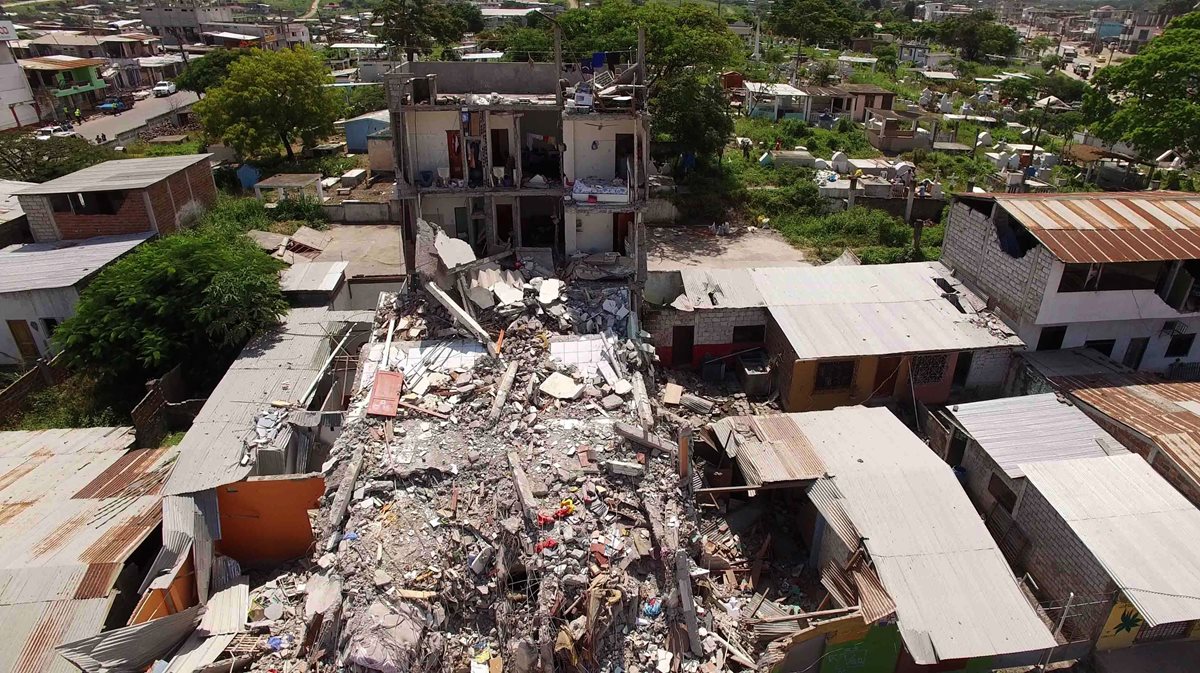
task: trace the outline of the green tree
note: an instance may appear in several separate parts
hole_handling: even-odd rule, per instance
[[[996,23],[994,14],[987,11],[977,10],[966,16],[954,17],[936,24],[931,28],[942,42],[958,49],[962,58],[966,60],[977,61],[990,54],[1009,55],[1015,52],[1019,43],[1019,36],[1012,28]]]
[[[720,84],[715,76],[689,71],[674,74],[659,81],[654,97],[649,101],[654,135],[674,142],[681,152],[690,152],[699,156],[712,155],[723,147],[733,133],[734,125]]]
[[[228,77],[222,84],[210,90],[206,98],[196,103],[194,108],[208,134],[223,141],[243,157],[276,152],[282,142],[289,160],[295,160],[292,144],[298,138],[306,148],[315,145],[319,139],[331,134],[340,106],[334,90],[326,85],[332,81],[322,60],[307,48],[297,48],[277,51],[254,51],[230,65]]]
[[[436,45],[446,45],[458,41],[469,28],[469,24],[478,19],[477,27],[482,28],[482,16],[477,7],[473,9],[460,0],[450,3],[433,0],[384,0],[375,12],[374,20],[383,24],[380,33],[385,43],[404,52],[410,62],[419,54],[429,54]]]
[[[1132,144],[1146,157],[1156,156],[1173,148],[1193,164],[1200,155],[1200,12],[1193,12],[1171,21],[1163,32],[1126,61],[1100,69],[1083,98],[1083,112],[1097,136],[1111,142],[1122,141]]]
[[[228,75],[230,66],[235,62],[251,52],[245,49],[217,49],[198,59],[191,60],[183,71],[175,80],[177,88],[196,92],[201,96],[210,89],[220,85]]]
[[[95,145],[82,138],[67,138],[53,137],[46,140],[39,140],[29,134],[2,134],[0,138],[0,179],[34,182],[44,182],[108,160],[122,158],[121,154],[107,147]]]
[[[881,71],[893,73],[898,69],[898,50],[894,45],[890,44],[877,45],[872,51],[872,54],[878,59],[877,66]]]
[[[1001,98],[1020,105],[1027,105],[1032,102],[1035,89],[1033,82],[1022,78],[1012,77],[1001,82],[998,88],[998,92]]]
[[[848,7],[837,0],[777,0],[772,7],[770,15],[770,25],[776,33],[799,40],[803,44],[840,44],[848,41],[851,36],[855,17]]]
[[[481,9],[478,5],[461,0],[448,3],[448,9],[451,15],[463,23],[464,32],[477,33],[483,30],[485,26]]]
[[[1055,41],[1051,38],[1045,35],[1041,35],[1034,38],[1029,42],[1028,47],[1029,51],[1035,56],[1039,56],[1051,48],[1055,45]]]
[[[1087,88],[1086,84],[1061,72],[1056,72],[1041,79],[1038,87],[1047,95],[1054,96],[1068,103],[1075,103],[1081,101]]]
[[[372,112],[388,109],[387,97],[385,87],[381,84],[377,86],[360,86],[352,87],[345,113],[345,117],[353,117]]]
[[[101,272],[82,293],[74,315],[57,328],[54,339],[70,366],[107,382],[131,376],[141,380],[185,360],[201,368],[212,367],[235,354],[249,338],[274,326],[286,309],[277,276],[281,263],[260,251],[251,240],[224,228],[206,225],[143,244]]]
[[[1062,58],[1057,54],[1047,54],[1040,58],[1040,64],[1043,69],[1048,72],[1052,70],[1062,68]]]
[[[917,6],[915,0],[907,0],[904,5],[902,12],[905,17],[911,20],[911,19],[915,18]]]
[[[505,34],[503,49],[506,59],[519,62],[535,61],[544,62],[552,61],[553,47],[553,37],[548,31],[532,28],[518,27]]]

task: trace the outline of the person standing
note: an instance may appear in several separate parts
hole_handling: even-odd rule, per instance
[[[77,124],[82,121],[82,113],[80,108],[76,107],[74,114],[75,119]]]

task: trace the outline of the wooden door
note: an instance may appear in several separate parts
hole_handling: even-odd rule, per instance
[[[28,322],[24,320],[7,320],[8,327],[15,343],[21,358],[25,360],[35,360],[39,357],[40,353],[30,328]]]
[[[455,179],[463,179],[463,173],[461,132],[457,130],[447,130],[446,132],[448,157],[450,173],[450,178]]]

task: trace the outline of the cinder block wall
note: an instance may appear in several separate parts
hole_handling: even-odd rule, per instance
[[[1043,246],[1039,245],[1019,258],[1012,257],[1000,248],[996,229],[988,215],[957,200],[952,206],[943,242],[941,259],[969,289],[994,302],[999,314],[1013,327],[1035,323],[1054,260],[1049,251]]]
[[[1028,539],[1028,546],[1024,555],[1024,569],[1034,578],[1043,600],[1053,600],[1055,605],[1063,605],[1072,591],[1075,595],[1074,605],[1064,626],[1064,634],[1073,640],[1094,640],[1098,635],[1110,611],[1116,587],[1099,562],[1034,485],[1027,482],[1014,517],[1015,523]],[[1058,611],[1052,609],[1048,615],[1055,620],[1062,614]]]
[[[740,350],[767,345],[763,343],[734,343],[733,338],[734,327],[762,325],[765,329],[768,322],[768,311],[764,308],[758,307],[746,308],[702,309],[689,312],[668,308],[644,313],[643,318],[643,328],[650,333],[660,358],[665,363],[670,363],[673,351],[673,329],[678,326],[693,326],[695,331],[692,365],[700,366],[706,356],[720,357]]]
[[[1007,373],[1013,357],[1013,348],[995,348],[973,351],[972,358],[965,386],[967,389],[984,393],[999,393],[1003,387]]]

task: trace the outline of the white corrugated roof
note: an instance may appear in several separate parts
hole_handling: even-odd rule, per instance
[[[750,269],[746,268],[685,268],[678,271],[683,283],[684,293],[695,308],[737,308],[760,307],[765,305],[764,299],[755,282]]]
[[[1047,462],[1021,465],[1028,481],[1045,497],[1094,556],[1150,626],[1200,619],[1200,512],[1145,462],[1139,455],[1129,455]]]
[[[74,671],[51,648],[63,642],[93,635],[102,630],[111,600],[113,585],[126,559],[157,526],[161,515],[161,481],[174,455],[175,449],[132,449],[135,440],[132,428],[98,428],[0,432],[0,527],[0,655],[0,671]]]
[[[7,293],[69,287],[92,275],[153,236],[148,233],[92,238],[86,240],[49,243],[17,244],[0,249],[0,293]]]
[[[15,196],[15,193],[26,187],[32,186],[37,183],[24,182],[9,180],[0,180],[0,223],[6,222],[25,216],[19,201]]]
[[[918,664],[1003,654],[1042,651],[1056,642],[1020,590],[1004,558],[951,470],[885,408],[844,407],[829,411],[790,414],[831,473],[844,511],[861,536],[885,588],[895,602],[900,632],[907,648]]]
[[[23,189],[18,194],[60,194],[144,188],[166,179],[173,174],[209,158],[212,154],[196,154],[165,157],[156,157],[107,161],[46,182]]]
[[[280,283],[282,292],[320,292],[331,293],[338,289],[344,279],[349,262],[298,262],[282,271]]]
[[[956,405],[950,411],[957,421],[1010,478],[1024,477],[1020,464],[1046,461],[1094,457],[1128,453],[1120,443],[1092,421],[1084,412],[1052,393]]]
[[[278,330],[252,341],[241,353],[212,392],[179,446],[179,461],[163,491],[169,495],[192,493],[239,481],[249,475],[253,468],[253,464],[239,465],[243,449],[243,439],[252,436],[255,415],[274,401],[298,402],[314,379],[320,375],[322,366],[332,347],[331,340],[339,331],[333,327],[338,323],[357,319],[369,321],[372,312],[349,313],[318,308],[292,309]]]
[[[785,83],[766,83],[746,81],[744,85],[748,91],[759,94],[786,96],[807,96],[808,94],[804,91]]]

